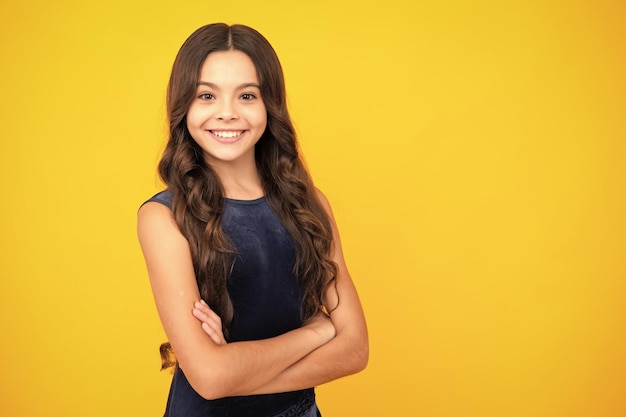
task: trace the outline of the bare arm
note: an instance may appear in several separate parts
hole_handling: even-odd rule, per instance
[[[334,328],[329,320],[317,319],[308,325],[274,338],[256,341],[220,344],[207,337],[191,313],[194,302],[200,300],[188,243],[179,230],[169,209],[161,204],[152,202],[144,205],[138,213],[138,236],[144,255],[156,304],[163,326],[181,367],[193,388],[203,397],[209,399],[246,394],[257,390],[315,349],[332,339],[335,333]]]
[[[257,394],[290,391],[318,385],[358,372],[365,368],[368,360],[368,340],[366,324],[362,308],[356,291],[346,266],[336,225],[328,202],[321,193],[319,197],[329,215],[333,229],[334,241],[334,248],[333,259],[338,265],[337,289],[331,286],[326,293],[325,303],[331,313],[331,319],[336,329],[336,337],[309,354],[277,375],[261,387],[247,394]],[[198,305],[194,310],[194,315],[201,321],[206,334],[219,340],[220,335],[217,327],[209,325],[209,315],[216,315],[204,306]],[[337,307],[337,294],[339,298],[339,303]]]

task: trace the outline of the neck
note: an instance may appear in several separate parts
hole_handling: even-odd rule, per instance
[[[224,197],[233,199],[246,200],[252,200],[264,196],[264,191],[262,186],[261,179],[255,161],[251,163],[246,163],[210,164],[219,178],[224,190]]]

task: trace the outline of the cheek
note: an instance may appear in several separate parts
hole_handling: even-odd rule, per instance
[[[199,145],[201,140],[203,131],[202,127],[205,119],[202,116],[202,112],[198,112],[196,108],[195,112],[191,107],[186,116],[186,124],[187,130],[192,139]]]
[[[267,113],[264,107],[256,111],[251,117],[253,117],[256,125],[257,125],[264,130],[267,124]]]
[[[186,121],[187,127],[190,131],[194,129],[194,127],[197,127],[199,116],[197,111],[192,106],[187,113],[186,117]]]

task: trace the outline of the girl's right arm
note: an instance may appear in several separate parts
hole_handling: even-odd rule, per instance
[[[145,259],[157,309],[163,326],[180,366],[191,385],[203,398],[212,399],[246,394],[266,384],[293,364],[330,340],[335,336],[335,329],[331,322],[322,315],[307,325],[274,338],[255,341],[218,344],[207,337],[192,314],[193,303],[200,300],[188,242],[180,232],[169,208],[159,203],[150,202],[143,205],[138,214],[138,235]]]

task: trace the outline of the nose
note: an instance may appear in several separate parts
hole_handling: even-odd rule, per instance
[[[233,120],[238,118],[236,110],[236,106],[228,100],[224,100],[219,108],[218,107],[217,118],[220,120]]]

